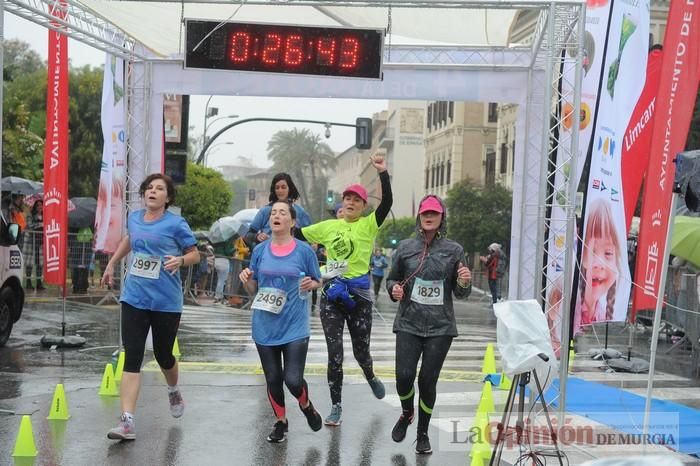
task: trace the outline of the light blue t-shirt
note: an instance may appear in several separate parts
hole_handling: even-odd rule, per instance
[[[182,286],[179,269],[173,274],[169,273],[163,266],[166,255],[179,256],[183,255],[184,250],[196,245],[197,241],[186,221],[179,216],[167,211],[158,219],[152,222],[144,221],[145,208],[131,213],[128,218],[127,226],[132,253],[128,265],[124,288],[119,299],[138,309],[169,312],[181,312],[183,304],[183,297]],[[160,257],[160,266],[158,278],[149,278],[133,274],[135,262],[141,260],[141,264],[151,264],[141,269],[152,274],[155,267],[150,262],[153,257]]]
[[[256,232],[262,231],[268,235],[271,235],[271,229],[269,225],[269,221],[271,209],[271,205],[266,205],[259,210],[250,225],[250,229]],[[295,224],[296,228],[301,228],[311,224],[311,220],[307,212],[298,204],[294,203],[293,206],[295,210],[296,214]]]
[[[281,290],[286,293],[286,302],[279,314],[257,309],[253,304],[252,329],[252,336],[255,343],[266,346],[272,346],[281,345],[310,336],[310,325],[307,301],[299,298],[299,286],[300,272],[316,280],[320,280],[320,269],[315,253],[309,245],[304,242],[295,239],[296,247],[289,255],[281,257],[275,256],[270,249],[271,240],[264,241],[254,249],[249,268],[254,272],[253,279],[257,280],[258,290],[265,288],[271,288]]]

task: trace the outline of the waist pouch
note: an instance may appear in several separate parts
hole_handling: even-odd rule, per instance
[[[323,294],[329,302],[340,303],[344,305],[347,309],[352,310],[357,306],[352,293],[354,289],[370,289],[369,273],[358,277],[347,279],[339,277],[333,279],[324,285]]]

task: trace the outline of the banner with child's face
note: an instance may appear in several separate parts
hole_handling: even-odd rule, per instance
[[[589,176],[587,186],[586,203],[583,210],[584,220],[581,233],[582,243],[579,266],[578,289],[574,290],[575,305],[573,335],[579,333],[584,326],[603,321],[624,321],[627,315],[631,286],[631,282],[627,256],[627,228],[623,187],[622,156],[623,139],[633,113],[645,85],[649,42],[649,0],[638,2],[615,2],[610,20],[607,48],[602,70],[603,76],[594,128]]]

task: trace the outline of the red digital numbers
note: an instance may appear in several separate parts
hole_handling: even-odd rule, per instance
[[[234,31],[229,36],[229,61],[234,64],[250,64],[250,62],[257,62],[266,68],[287,68],[291,69],[308,66],[317,66],[351,71],[358,67],[361,56],[360,40],[356,37],[351,36],[339,37],[310,37],[297,33],[265,32],[264,35],[246,31]]]

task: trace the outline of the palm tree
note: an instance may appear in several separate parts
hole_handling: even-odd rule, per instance
[[[287,172],[292,176],[300,192],[302,202],[312,216],[318,215],[320,219],[323,215],[325,202],[325,195],[328,179],[326,175],[329,171],[335,168],[337,161],[333,151],[321,138],[320,134],[314,134],[309,129],[295,129],[289,130],[283,130],[274,134],[268,143],[268,159],[274,162],[272,170],[276,172]],[[307,187],[306,173],[310,174],[311,187]]]

